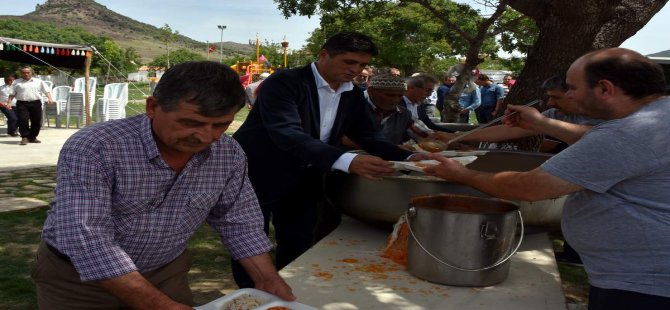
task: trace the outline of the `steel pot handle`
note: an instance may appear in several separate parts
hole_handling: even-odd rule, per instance
[[[455,266],[452,265],[442,260],[434,255],[424,247],[415,235],[411,227],[410,220],[410,216],[414,216],[416,212],[415,208],[413,214],[410,214],[411,208],[404,214],[407,218],[407,225],[409,229],[410,233],[412,237],[423,251],[427,253],[431,257],[442,264],[455,269],[462,271],[474,272],[487,270],[498,266],[504,263],[510,259],[514,255],[521,245],[523,239],[524,231],[524,226],[522,216],[520,210],[517,211],[517,215],[518,215],[521,226],[521,232],[518,243],[513,250],[502,259],[492,265],[483,268],[475,269],[467,269]]]

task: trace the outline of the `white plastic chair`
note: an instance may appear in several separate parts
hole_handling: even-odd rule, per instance
[[[46,120],[46,112],[47,108],[48,98],[45,94],[41,94],[41,96],[40,100],[42,104],[42,119],[41,124],[43,127]],[[49,81],[46,81],[42,80],[42,81],[47,87],[48,92],[52,93],[53,82]]]
[[[66,114],[66,127],[69,128],[71,123],[70,119],[73,118],[76,120],[77,128],[79,128],[85,124],[85,112],[84,97],[82,92],[70,92],[69,96],[69,100],[67,101]]]
[[[128,83],[111,83],[106,85],[104,89],[103,98],[99,99],[96,105],[97,119],[98,122],[106,121],[114,119],[120,119],[125,118],[125,110],[128,100]]]
[[[96,100],[96,96],[97,78],[95,77],[89,77],[89,97],[90,95],[89,115],[93,116],[94,107],[93,107]],[[71,93],[77,92],[81,93],[83,98],[84,92],[85,83],[85,79],[86,78],[83,77],[75,79],[73,88]]]
[[[44,110],[44,117],[48,127],[50,124],[50,116],[55,116],[55,124],[57,128],[61,128],[61,120],[66,113],[66,109],[69,97],[70,89],[68,86],[57,86],[52,89],[52,96],[53,104],[50,105],[46,104]]]

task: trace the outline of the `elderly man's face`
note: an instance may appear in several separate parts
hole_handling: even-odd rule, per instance
[[[198,114],[199,106],[181,100],[174,111],[164,111],[153,96],[147,99],[146,111],[147,115],[152,121],[152,130],[156,138],[156,142],[161,153],[168,152],[172,154],[178,154],[185,155],[197,153],[203,150],[212,143],[219,139],[233,121],[237,110],[219,117],[209,117]]]
[[[31,69],[26,68],[21,70],[20,71],[22,79],[26,80],[30,80],[32,78],[32,74],[33,74]]]
[[[413,85],[408,85],[407,90],[405,95],[411,102],[416,103],[423,101],[427,97],[431,95],[434,89],[434,83],[427,82],[426,84],[421,87]]]
[[[369,69],[363,69],[359,75],[354,79],[354,83],[361,85],[367,84],[370,77],[370,74]]]
[[[401,101],[405,91],[399,90],[388,90],[374,89],[374,87],[368,87],[368,93],[373,104],[383,111],[391,111],[395,110],[397,106]]]

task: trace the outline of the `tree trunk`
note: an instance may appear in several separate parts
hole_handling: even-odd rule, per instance
[[[639,30],[666,4],[667,0],[561,0],[539,1],[511,0],[508,3],[510,7],[534,19],[539,29],[538,39],[528,52],[525,66],[518,78],[518,82],[511,90],[505,101],[506,104],[521,104],[544,96],[543,92],[540,88],[542,82],[553,75],[565,73],[571,63],[580,56],[592,50],[609,47],[616,47]]]

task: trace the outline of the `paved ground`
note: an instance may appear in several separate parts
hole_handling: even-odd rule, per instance
[[[20,138],[6,135],[6,128],[1,128],[0,133],[0,153],[2,157],[0,161],[0,212],[47,206],[53,196],[53,190],[55,186],[55,167],[62,144],[78,129],[43,128],[38,138],[42,143],[37,144],[19,145]]]

